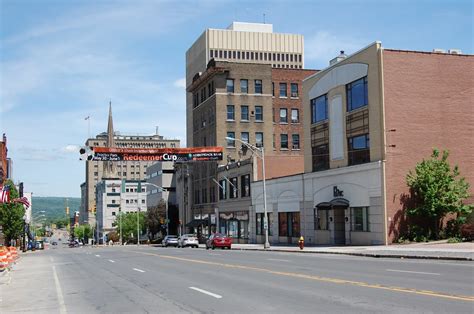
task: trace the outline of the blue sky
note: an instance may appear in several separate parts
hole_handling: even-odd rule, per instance
[[[267,23],[272,23],[275,32],[304,34],[305,40],[306,68],[322,69],[341,49],[349,54],[377,40],[387,48],[430,51],[434,48],[457,48],[468,54],[473,53],[473,1],[449,1],[333,1],[130,1],[0,0],[0,132],[7,134],[9,155],[14,161],[14,180],[25,182],[25,190],[31,191],[37,196],[80,196],[80,185],[85,179],[84,165],[74,148],[84,144],[88,134],[88,125],[84,118],[91,115],[90,131],[93,135],[105,131],[107,126],[108,102],[112,100],[115,130],[129,134],[153,134],[157,125],[162,136],[178,139],[185,145],[185,51],[206,28],[226,28],[232,21],[261,22],[265,13]]]

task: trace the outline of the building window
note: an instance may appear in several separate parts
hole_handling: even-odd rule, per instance
[[[246,143],[249,143],[249,132],[241,132],[241,140]]]
[[[259,235],[263,235],[265,234],[264,223],[264,217],[265,217],[264,213],[257,213],[256,216],[256,234]],[[272,223],[273,225],[272,213],[268,213],[267,211],[268,223],[268,233],[270,237],[272,234]]]
[[[207,189],[205,188],[203,188],[201,192],[202,199],[202,203],[207,203]]]
[[[250,192],[250,174],[245,175],[241,176],[241,190],[240,188],[241,193],[241,197],[248,197],[251,195]]]
[[[292,149],[299,150],[300,148],[300,139],[299,134],[292,134]]]
[[[275,87],[275,84],[276,83],[272,82],[272,94],[273,98],[275,95],[275,89],[274,91]]]
[[[240,81],[240,85],[241,93],[248,93],[248,80],[246,79],[241,79]]]
[[[315,230],[329,230],[329,211],[327,210],[323,210],[316,208],[314,210],[314,226]]]
[[[346,85],[347,101],[347,110],[348,112],[359,108],[368,105],[368,96],[367,77],[364,77]]]
[[[261,106],[255,106],[255,120],[258,121],[263,121],[263,107]]]
[[[322,96],[315,98],[311,100],[311,123],[315,123],[328,119],[327,95],[322,95]]]
[[[227,105],[227,120],[234,120],[235,118],[235,110],[234,105]]]
[[[114,204],[117,202],[114,200],[112,200],[111,203]]]
[[[282,97],[287,97],[287,84],[285,83],[279,83],[279,89],[280,91],[279,96]]]
[[[280,134],[280,148],[283,149],[288,149],[288,135],[286,134]]]
[[[287,123],[288,121],[287,113],[287,109],[285,108],[281,108],[280,111],[280,123]]]
[[[227,92],[230,93],[234,93],[234,80],[232,79],[228,79],[226,80],[226,84]]]
[[[370,231],[369,226],[369,207],[352,207],[350,208],[351,216],[351,231],[363,231],[367,232]]]
[[[231,138],[229,139],[227,139],[227,147],[235,147],[235,132],[227,132],[227,138]]]
[[[116,212],[114,210],[112,213],[112,216],[116,216]]]
[[[244,105],[242,106],[241,107],[241,120],[248,121],[249,119],[249,107],[245,105]]]
[[[348,153],[349,165],[355,165],[370,162],[370,147],[369,134],[366,134],[349,138],[348,139]]]
[[[262,94],[262,80],[255,80],[255,94]]]
[[[328,144],[323,144],[325,145],[320,145],[312,148],[312,150],[313,172],[325,170],[329,169],[329,148]]]
[[[237,177],[235,177],[230,179],[229,187],[230,191],[230,196],[229,196],[231,199],[236,198],[238,198],[238,181]]]
[[[210,202],[212,203],[216,202],[216,199],[215,188],[213,185],[210,189]]]
[[[227,183],[225,179],[221,180],[219,182],[220,187],[219,188],[219,200],[223,200],[227,199]]]
[[[98,176],[98,172],[94,172],[94,176]]]
[[[298,84],[296,83],[291,83],[291,97],[296,98],[298,97]]]
[[[279,215],[279,236],[286,237],[299,237],[300,235],[300,213],[298,212],[280,212]]]
[[[299,110],[297,109],[291,109],[291,122],[294,123],[299,123]]]
[[[263,147],[264,142],[263,141],[263,132],[257,132],[255,133],[256,143],[256,147]]]

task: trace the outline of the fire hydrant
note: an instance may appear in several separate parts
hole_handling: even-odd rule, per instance
[[[304,247],[304,237],[302,236],[300,236],[299,241],[299,246],[302,251]]]

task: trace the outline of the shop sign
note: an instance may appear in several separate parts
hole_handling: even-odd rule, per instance
[[[337,186],[334,186],[333,189],[333,197],[336,198],[340,197],[344,197],[343,190],[339,190]]]

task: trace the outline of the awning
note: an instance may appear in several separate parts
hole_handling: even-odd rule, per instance
[[[334,207],[349,207],[349,201],[347,199],[341,198],[335,198],[330,202],[333,208]]]
[[[322,202],[316,205],[316,207],[320,210],[330,210],[331,208],[331,203],[329,202]]]
[[[329,210],[334,208],[335,207],[349,207],[349,202],[347,199],[341,198],[336,198],[328,202],[324,202],[318,203],[315,207],[319,210]]]
[[[194,228],[198,227],[202,225],[207,226],[208,224],[208,220],[206,219],[195,219],[186,224],[186,227],[190,227]]]

